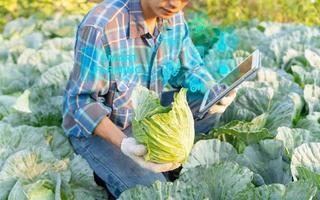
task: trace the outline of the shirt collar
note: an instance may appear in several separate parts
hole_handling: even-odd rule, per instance
[[[128,4],[129,10],[130,21],[129,30],[129,38],[133,38],[140,37],[148,33],[148,29],[145,21],[143,15],[141,7],[140,0],[129,0]],[[158,18],[157,20],[160,33],[161,32],[174,28],[173,27],[173,22],[172,18],[170,19],[166,19]]]

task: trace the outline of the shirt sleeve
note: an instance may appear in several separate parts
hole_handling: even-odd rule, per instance
[[[101,30],[91,26],[86,26],[78,29],[74,55],[75,62],[73,70],[71,74],[69,82],[66,89],[67,99],[67,108],[73,115],[74,120],[81,130],[81,134],[87,137],[92,134],[98,123],[106,116],[110,115],[111,111],[111,108],[105,105],[99,96],[99,93],[106,94],[109,88],[110,82],[109,84],[110,77],[109,68],[107,60],[107,56],[104,49],[103,40],[103,36],[104,32]]]
[[[181,80],[180,83],[182,87],[187,87],[191,92],[195,92],[206,93],[207,89],[212,88],[215,83],[214,79],[211,75],[206,69],[203,61],[197,49],[190,38],[188,25],[184,21],[185,31],[182,43],[182,48],[179,56],[180,62],[180,76]]]

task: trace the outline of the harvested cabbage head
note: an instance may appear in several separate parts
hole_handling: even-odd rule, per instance
[[[161,106],[160,100],[155,92],[151,91],[146,88],[138,85],[133,92],[132,97],[132,105],[134,110],[132,122],[132,126],[133,134],[137,141],[145,145],[148,151],[145,157],[145,160],[157,163],[166,163],[170,162],[177,163],[184,163],[187,159],[193,145],[195,133],[194,130],[194,122],[192,113],[188,105],[186,97],[187,90],[183,88],[179,93],[174,94],[174,101],[171,106],[165,107]]]

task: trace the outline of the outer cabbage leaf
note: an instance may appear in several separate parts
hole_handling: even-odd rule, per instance
[[[183,173],[187,170],[191,170],[195,167],[200,165],[202,166],[206,166],[223,161],[232,161],[236,160],[237,154],[236,150],[234,149],[232,145],[226,142],[222,142],[219,140],[215,139],[212,139],[208,140],[201,140],[196,143],[192,149],[192,150],[186,163],[183,164],[183,168],[181,172],[182,173]]]
[[[303,91],[302,90],[297,83],[294,82],[294,77],[293,77],[289,74],[288,74],[284,71],[279,69],[275,70],[267,68],[261,68],[257,73],[256,82],[265,83],[266,83],[267,86],[271,87],[279,93],[284,94],[288,94],[294,92],[298,94],[302,95]]]
[[[306,49],[304,53],[305,56],[308,61],[312,67],[314,67],[320,69],[320,50],[314,49]]]
[[[242,154],[238,156],[237,161],[239,164],[247,167],[258,175],[257,179],[255,180],[255,184],[259,185],[266,184],[279,183],[286,184],[291,181],[292,177],[290,173],[290,168],[289,163],[283,161],[283,153],[284,147],[282,142],[275,140],[268,139],[259,142],[258,144],[254,144],[247,147]],[[263,182],[260,181],[263,180]]]
[[[320,135],[320,112],[314,112],[306,116],[306,118],[299,120],[296,126],[298,128],[300,128],[308,130],[313,134],[316,135]]]
[[[320,199],[320,143],[312,142],[310,143],[306,143],[301,145],[295,149],[292,157],[291,168],[294,180],[306,180],[312,182],[318,189],[317,198],[315,199]]]
[[[212,129],[208,134],[204,134],[197,136],[197,139],[206,139],[217,138],[223,141],[229,142],[236,148],[238,152],[242,152],[247,145],[256,143],[264,139],[273,138],[274,136],[270,133],[269,133],[268,129],[264,128],[268,115],[263,114],[253,119],[251,122],[245,122],[236,120],[229,123],[221,127]]]
[[[14,105],[17,99],[16,97],[12,96],[4,95],[0,95],[0,119],[1,119],[5,116],[9,114],[11,109],[10,107]]]
[[[32,49],[27,49],[23,51],[23,52],[19,57],[17,61],[17,64],[22,65],[30,65],[32,66],[40,72],[43,73],[51,67],[52,67],[61,63],[69,61],[72,61],[72,58],[70,54],[63,51],[54,50],[50,49],[49,50],[45,49],[36,50]]]
[[[23,18],[19,18],[9,22],[6,25],[4,28],[3,34],[4,38],[9,38],[16,39],[29,34],[35,30],[37,25],[37,19],[34,17],[30,17],[27,19]]]
[[[69,169],[71,173],[70,175],[70,179],[64,183],[64,188],[62,188],[62,192],[64,192],[67,194],[68,198],[81,199],[103,200],[108,198],[108,196],[104,188],[100,187],[97,186],[94,180],[92,170],[89,165],[81,156],[77,155],[71,161],[69,165]]]
[[[16,152],[27,148],[31,146],[35,146],[45,148],[49,151],[49,148],[42,133],[42,129],[32,128],[34,127],[23,126],[16,128],[12,128],[9,124],[1,123],[0,126],[0,168],[5,160],[11,155]]]
[[[55,195],[54,192],[55,191],[54,184],[49,180],[39,180],[34,183],[30,184],[26,186],[25,185],[26,195],[30,200],[54,200]]]
[[[298,167],[303,167],[309,170],[318,174],[320,174],[320,143],[312,142],[310,143],[306,143],[301,145],[294,150],[292,158],[291,167],[292,174],[294,179],[297,180],[299,176],[299,174],[297,170]]]
[[[237,96],[233,103],[228,107],[221,117],[220,123],[224,124],[233,120],[237,120],[250,121],[254,118],[262,114],[267,114],[267,120],[265,126],[274,136],[276,133],[276,129],[281,126],[291,127],[295,112],[294,107],[294,102],[290,97],[275,93],[274,89],[270,88],[260,88],[256,89],[250,88],[242,88],[238,90]]]
[[[44,73],[41,76],[33,86],[25,91],[18,99],[13,107],[17,110],[4,117],[3,121],[11,124],[14,126],[25,124],[39,127],[44,125],[53,126],[51,125],[60,126],[62,119],[62,110],[63,92],[72,67],[72,63],[66,62],[55,66],[49,69]]]
[[[194,187],[198,187],[199,189],[198,193],[204,194],[210,199],[218,199],[222,200],[227,199],[237,199],[237,196],[245,191],[252,186],[251,182],[253,177],[253,173],[248,169],[240,166],[236,163],[232,162],[223,162],[217,163],[209,166],[198,166],[191,170],[187,171],[180,176],[179,180],[184,182]]]
[[[3,181],[0,181],[0,198],[1,200],[3,199],[7,199],[8,195],[9,197],[10,192],[16,183],[18,181],[14,178],[10,178],[12,179],[7,179]]]
[[[198,192],[200,191],[196,188],[191,186],[189,186],[183,182],[179,181],[175,181],[174,183],[168,182],[162,183],[164,182],[156,181],[157,182],[153,183],[151,187],[147,187],[139,185],[136,187],[128,190],[124,192],[120,195],[119,200],[127,200],[144,199],[165,200],[163,199],[185,200],[191,199],[198,200],[203,200],[207,199],[205,195],[205,194]]]
[[[302,166],[298,167],[297,166],[297,171],[299,176],[299,180],[307,180],[313,182],[318,188],[319,190],[320,188],[320,173],[315,172],[305,167],[300,167]]]
[[[257,200],[255,199],[264,200],[292,200],[311,199],[315,196],[317,189],[314,185],[309,182],[305,181],[299,181],[295,182],[289,183],[287,187],[285,185],[279,184],[264,185],[256,188],[252,188],[248,191],[242,194],[241,194],[239,199],[248,200]]]
[[[304,67],[297,65],[295,65],[291,67],[292,71],[292,72],[295,78],[295,81],[302,87],[303,87],[307,84],[314,84],[320,86],[320,70],[318,69],[313,68],[311,69],[305,69]]]
[[[304,98],[307,103],[309,111],[309,113],[318,112],[320,112],[320,86],[314,85],[305,85],[304,92]],[[319,78],[320,80],[320,77]]]
[[[79,15],[62,16],[59,12],[58,14],[54,15],[51,20],[47,20],[44,24],[43,22],[41,29],[43,33],[47,36],[52,37],[71,37],[75,36],[76,30],[77,25],[80,23],[82,17]]]
[[[32,86],[32,85],[39,75],[39,73],[33,70],[33,68],[27,65],[18,65],[9,64],[5,65],[0,65],[0,93],[3,94],[12,95],[13,93],[22,92],[26,89]]]
[[[63,38],[55,38],[47,40],[44,42],[43,47],[45,49],[51,49],[63,51],[71,51],[73,50],[75,41],[73,37],[67,37]]]
[[[299,86],[298,84],[294,82],[294,77],[282,70],[278,69],[261,68],[257,73],[257,76],[254,82],[252,81],[248,81],[242,84],[240,87],[261,88],[266,88],[268,91],[268,88],[271,88],[275,91],[271,94],[278,96],[289,96],[292,101],[293,101],[294,105],[294,122],[298,121],[300,117],[304,104],[303,98],[301,96],[303,95],[303,91]]]
[[[34,147],[29,149],[25,149],[17,152],[10,156],[5,162],[0,172],[0,181],[12,178],[13,177],[26,179],[30,180],[47,172],[50,168],[52,164],[56,161],[55,157],[51,153],[51,152],[45,149],[41,148],[35,149]]]
[[[18,180],[14,185],[9,194],[7,199],[10,200],[28,200],[28,198],[25,193],[23,189],[23,187],[21,181]]]
[[[278,133],[276,137],[277,140],[281,140],[284,144],[286,152],[286,154],[290,159],[292,156],[292,154],[295,148],[299,146],[304,143],[320,141],[320,135],[313,134],[313,133],[307,130],[303,129],[298,129],[300,128],[295,129],[291,129],[286,127],[279,127],[278,129]]]

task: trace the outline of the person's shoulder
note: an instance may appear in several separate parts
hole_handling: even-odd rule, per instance
[[[103,30],[113,19],[122,14],[126,12],[127,12],[129,0],[104,0],[104,1],[98,4],[89,11],[84,17],[82,21],[79,26],[79,28],[86,27],[92,27]]]

